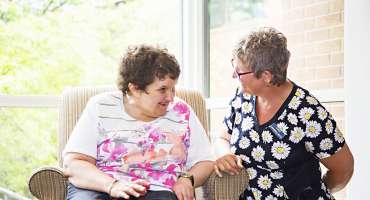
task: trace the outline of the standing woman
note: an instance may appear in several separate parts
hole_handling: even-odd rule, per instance
[[[249,185],[241,195],[239,199],[298,199],[315,200],[334,199],[332,193],[343,189],[349,181],[352,175],[354,166],[353,156],[332,116],[324,107],[310,92],[287,79],[287,70],[290,54],[287,48],[287,40],[285,36],[274,28],[262,28],[241,40],[234,51],[234,57],[231,62],[234,70],[233,77],[239,79],[240,85],[230,103],[230,110],[224,120],[225,130],[223,135],[217,141],[218,149],[224,149],[213,168],[220,177],[225,172],[233,175],[238,174],[244,167],[249,176]],[[328,170],[322,178],[319,163],[323,164]]]
[[[121,62],[118,77],[118,91],[103,93],[91,98],[73,131],[64,151],[64,169],[69,181],[67,199],[76,200],[104,199],[157,200],[193,200],[194,188],[203,184],[212,171],[213,165],[209,141],[201,124],[191,107],[181,100],[175,97],[175,87],[180,73],[180,69],[175,57],[168,53],[166,49],[155,48],[147,45],[130,47]]]

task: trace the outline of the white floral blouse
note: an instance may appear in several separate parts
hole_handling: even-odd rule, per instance
[[[306,90],[294,84],[292,91],[281,107],[271,120],[263,124],[259,124],[255,113],[255,103],[256,97],[243,94],[242,92],[237,91],[230,103],[230,112],[225,116],[224,123],[231,137],[230,139],[231,149],[234,154],[242,156],[243,164],[249,175],[249,185],[239,199],[264,199],[272,200],[275,199],[335,199],[327,190],[321,178],[321,174],[319,160],[331,156],[341,149],[345,142],[343,135],[337,127],[336,122],[327,110]]]

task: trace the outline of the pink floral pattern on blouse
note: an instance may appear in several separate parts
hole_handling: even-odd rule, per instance
[[[189,119],[190,111],[187,105],[181,102],[176,102],[169,105],[166,115],[155,120],[147,123],[136,121],[134,122],[126,120],[121,120],[120,129],[110,129],[112,125],[104,124],[103,122],[99,123],[99,139],[97,147],[97,160],[96,164],[101,170],[115,178],[121,180],[128,180],[133,181],[137,179],[144,179],[150,182],[152,187],[153,186],[171,189],[176,182],[178,174],[183,171],[186,163],[190,137]]]

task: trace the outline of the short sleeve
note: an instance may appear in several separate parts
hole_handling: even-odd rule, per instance
[[[230,100],[227,112],[225,116],[223,121],[224,129],[225,131],[226,129],[227,133],[231,135],[232,133],[233,128],[235,120],[236,112],[235,108],[241,106],[241,99],[238,94],[238,89],[237,89],[235,94],[233,98]]]
[[[300,112],[300,116],[311,116],[306,113],[312,113],[311,118],[304,123],[306,124],[305,131],[305,146],[308,152],[312,153],[319,159],[326,158],[334,154],[342,148],[345,142],[344,138],[341,131],[339,129],[336,122],[331,115],[323,106],[318,103],[318,105],[307,108],[303,108]]]
[[[189,107],[190,109],[189,124],[191,133],[190,134],[190,145],[188,151],[188,156],[186,166],[187,169],[189,169],[198,162],[203,161],[212,161],[214,160],[214,156],[211,147],[210,141],[204,129],[196,115],[193,110]]]
[[[63,152],[63,157],[67,153],[72,152],[84,154],[92,157],[96,159],[97,157],[97,147],[98,129],[98,125],[97,105],[93,98],[88,101],[88,102],[84,110],[72,132],[70,137]]]

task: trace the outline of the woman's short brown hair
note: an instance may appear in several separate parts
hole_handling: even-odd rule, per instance
[[[263,71],[269,71],[273,76],[271,84],[280,86],[287,78],[287,69],[289,61],[290,56],[290,52],[287,48],[287,40],[285,36],[280,32],[274,28],[270,27],[264,27],[257,31],[253,32],[246,37],[241,40],[240,41],[234,50],[234,55],[244,64],[246,64],[255,75],[258,79]]]
[[[119,71],[117,83],[118,88],[125,94],[128,92],[128,84],[130,83],[134,84],[137,88],[141,90],[145,90],[148,85],[154,82],[155,78],[163,79],[168,75],[172,79],[177,80],[180,74],[180,68],[178,63],[175,57],[168,53],[167,49],[157,48],[152,46],[146,45],[139,45],[137,46],[130,46],[122,59],[119,67]]]

